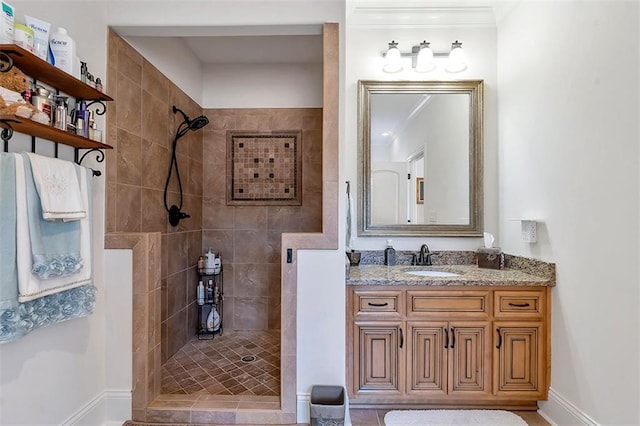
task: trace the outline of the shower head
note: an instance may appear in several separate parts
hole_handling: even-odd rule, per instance
[[[180,109],[173,105],[173,110],[174,114],[179,112],[183,117],[183,122],[179,124],[178,129],[176,132],[176,139],[181,137],[185,135],[189,130],[196,131],[206,126],[209,122],[208,118],[202,115],[197,117],[192,120]]]
[[[188,126],[190,130],[195,131],[200,129],[206,126],[209,122],[208,118],[204,116],[201,115],[188,122]]]

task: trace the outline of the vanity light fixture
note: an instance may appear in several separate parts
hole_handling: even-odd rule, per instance
[[[430,43],[425,40],[421,42],[419,46],[413,46],[411,53],[401,53],[398,47],[398,43],[393,40],[388,45],[388,50],[384,54],[384,60],[383,71],[387,73],[396,73],[402,71],[403,67],[401,59],[405,57],[411,57],[412,67],[416,72],[423,73],[433,71],[436,67],[436,63],[434,58],[447,58],[447,63],[445,70],[450,73],[457,73],[467,69],[467,65],[464,53],[462,49],[462,43],[457,40],[453,42],[449,53],[441,53],[435,52],[430,48]]]
[[[393,73],[400,72],[403,68],[401,61],[401,53],[398,47],[398,43],[393,40],[388,45],[388,49],[384,57],[383,71],[389,73]]]

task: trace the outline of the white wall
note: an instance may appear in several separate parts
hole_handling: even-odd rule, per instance
[[[357,188],[358,177],[357,164],[357,80],[458,80],[481,79],[485,81],[484,154],[484,222],[486,231],[498,235],[497,119],[496,26],[486,26],[479,28],[467,27],[429,27],[427,18],[418,22],[414,19],[397,25],[389,21],[376,24],[375,19],[368,23],[366,17],[356,15],[347,15],[345,60],[346,64],[344,93],[345,105],[343,117],[345,123],[343,140],[345,172],[340,180],[350,180],[353,188]],[[467,70],[457,74],[447,74],[441,66],[434,72],[426,74],[415,73],[409,66],[399,73],[389,74],[382,71],[382,54],[391,40],[398,42],[402,52],[407,52],[426,38],[435,52],[447,52],[455,39],[462,41],[469,65]],[[393,244],[396,249],[417,251],[422,243],[427,242],[432,250],[474,250],[483,245],[481,239],[468,237],[454,238],[428,237],[412,238],[393,237]],[[355,249],[383,250],[386,237],[358,237],[354,245]],[[389,12],[390,19],[395,15]]]
[[[0,346],[0,425],[46,425],[63,423],[77,411],[103,392],[105,387],[105,289],[102,271],[102,253],[104,229],[104,177],[93,179],[94,225],[94,283],[98,289],[96,307],[93,315],[38,329],[18,341]],[[76,41],[78,55],[87,61],[91,72],[105,80],[106,34],[102,19],[103,9],[99,3],[58,2],[54,5],[49,2],[11,1],[15,9],[16,22],[24,22],[24,13],[52,23],[52,30],[59,26],[67,28],[71,37]],[[53,150],[48,142],[38,142],[37,153],[50,154]],[[73,158],[73,151],[63,146],[60,155],[68,160]],[[90,157],[83,165],[102,169],[104,165],[96,165]],[[10,143],[10,150],[31,148]],[[68,14],[69,10],[75,10],[77,15]]]
[[[553,289],[552,332],[552,397],[541,410],[558,424],[576,424],[580,421],[611,425],[640,425],[639,407],[638,248],[638,206],[639,198],[638,165],[639,78],[638,3],[598,1],[586,2],[522,2],[498,23],[498,80],[500,164],[500,229],[503,248],[511,253],[557,262],[558,286]],[[520,241],[519,224],[509,218],[530,217],[543,220],[538,243],[529,245]]]
[[[205,66],[204,71],[202,103],[203,108],[313,108],[322,107],[322,64],[305,63],[287,64],[209,64]]]

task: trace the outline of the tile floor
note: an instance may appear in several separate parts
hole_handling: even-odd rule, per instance
[[[352,426],[384,426],[384,415],[391,410],[361,409],[350,409],[350,415]],[[523,418],[529,426],[549,426],[549,423],[535,411],[514,411],[512,412]]]
[[[211,340],[199,340],[195,338],[190,341],[162,366],[161,394],[187,394],[276,396],[280,395],[280,330],[270,331],[225,331],[221,337],[217,335]],[[249,354],[255,356],[255,361],[247,362],[241,359]]]

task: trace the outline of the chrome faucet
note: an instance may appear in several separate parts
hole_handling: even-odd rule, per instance
[[[422,244],[420,248],[419,255],[418,254],[417,264],[420,265],[425,265],[429,266],[432,265],[431,257],[433,253],[431,253],[427,244]]]

